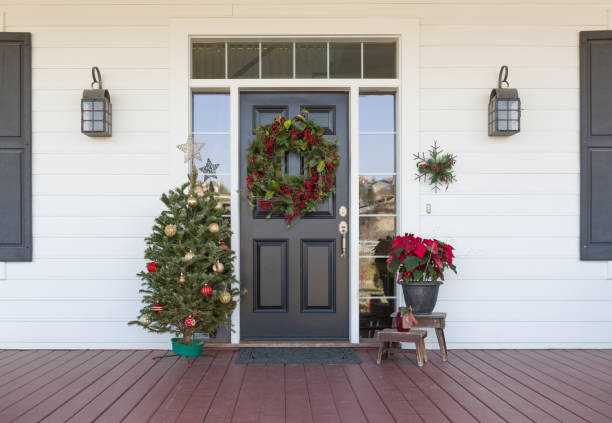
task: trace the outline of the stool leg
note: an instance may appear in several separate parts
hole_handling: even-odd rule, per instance
[[[425,346],[424,341],[422,338],[420,342],[422,354],[422,356],[425,364],[426,362],[427,364],[428,360],[427,354]]]
[[[435,330],[437,336],[441,354],[442,355],[442,359],[444,362],[447,361],[447,349],[445,340],[444,331],[442,328],[436,328]]]
[[[380,365],[382,361],[383,350],[383,346],[384,342],[380,342],[378,353],[377,362],[378,365]]]
[[[384,342],[383,353],[383,359],[387,359],[389,358],[389,354],[390,342]]]
[[[417,342],[415,344],[415,350],[417,359],[417,363],[419,367],[422,367],[423,365],[423,358],[421,349],[420,344],[421,343]]]

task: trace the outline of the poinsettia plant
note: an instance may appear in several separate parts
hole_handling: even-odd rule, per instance
[[[390,250],[388,251],[387,266],[389,271],[398,275],[398,280],[425,282],[431,281],[444,280],[444,271],[449,268],[456,273],[456,267],[453,263],[454,254],[453,253],[454,248],[450,245],[436,239],[424,239],[413,234],[405,234],[402,236],[398,235],[392,242]]]

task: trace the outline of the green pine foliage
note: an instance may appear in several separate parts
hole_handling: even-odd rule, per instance
[[[139,325],[151,332],[159,333],[170,332],[182,338],[184,343],[190,343],[194,332],[215,334],[220,324],[228,322],[241,291],[233,284],[238,282],[233,275],[234,252],[228,247],[231,236],[228,220],[222,217],[223,209],[217,205],[216,193],[203,189],[203,183],[197,181],[197,173],[189,176],[190,181],[180,187],[162,195],[161,200],[166,207],[156,219],[152,234],[146,240],[145,258],[158,266],[156,271],[141,271],[138,275],[142,280],[143,307],[137,320],[129,322],[130,325]],[[176,226],[176,233],[170,237],[164,232],[168,224]],[[211,296],[204,296],[200,291],[206,283],[212,288]],[[227,304],[219,299],[226,291],[233,297]],[[197,323],[192,327],[186,327],[185,321],[190,315]],[[197,205],[191,208],[186,202],[190,196],[197,199]],[[213,267],[219,261],[223,266],[223,272],[214,272]],[[164,309],[157,313],[151,309],[158,302]],[[210,224],[217,224],[220,230],[214,234],[210,230]],[[194,253],[194,259],[186,260],[184,256],[190,251]],[[184,283],[177,282],[182,272],[184,276]]]

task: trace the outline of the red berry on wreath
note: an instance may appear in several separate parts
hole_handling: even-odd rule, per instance
[[[157,313],[161,312],[163,310],[163,306],[158,302],[157,302],[152,306],[152,310]]]
[[[159,267],[160,266],[156,263],[154,262],[150,262],[147,264],[147,268],[148,272],[156,272]]]
[[[201,289],[201,294],[206,297],[210,296],[212,293],[212,287],[207,284],[205,284]]]
[[[194,318],[190,316],[189,317],[185,319],[185,326],[190,328],[194,326],[195,326],[196,322]]]

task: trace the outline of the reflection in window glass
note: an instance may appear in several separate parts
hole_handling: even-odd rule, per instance
[[[395,173],[395,134],[361,134],[359,144],[359,169],[361,173]]]
[[[303,43],[297,42],[295,44],[296,78],[327,78],[327,43]]]
[[[365,42],[363,45],[363,66],[364,78],[396,78],[396,43],[373,43]]]
[[[197,168],[204,166],[207,160],[210,159],[214,164],[218,164],[217,173],[230,173],[230,136],[227,134],[193,134],[194,140],[196,142],[205,144],[200,152],[204,162],[196,161]]]
[[[361,43],[330,43],[330,78],[361,78]]]
[[[395,106],[395,96],[391,94],[365,94],[360,96],[359,173],[359,244],[360,266],[359,270],[360,280],[360,336],[364,338],[373,338],[379,330],[390,327],[391,323],[390,314],[395,311],[396,291],[395,277],[388,272],[386,266],[386,256],[396,232],[396,182],[395,163],[396,159]]]
[[[228,77],[234,79],[259,78],[259,43],[228,43]]]
[[[262,78],[293,78],[293,43],[262,43]]]
[[[361,175],[359,181],[359,210],[360,214],[395,214],[395,194],[396,190],[395,175]]]
[[[225,43],[221,42],[222,43],[194,43],[192,47],[192,78],[197,79],[204,79],[225,78]]]
[[[196,94],[193,95],[193,132],[229,132],[230,128],[230,98],[228,94]]]

